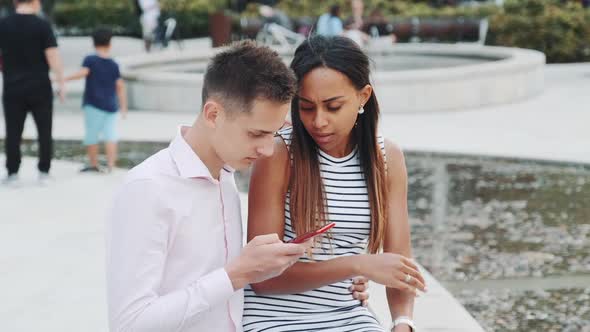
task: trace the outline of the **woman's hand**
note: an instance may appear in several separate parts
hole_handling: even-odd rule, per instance
[[[387,287],[409,292],[417,295],[417,289],[425,292],[426,290],[424,278],[419,271],[417,266],[409,259],[401,255],[392,253],[384,253],[380,254],[366,255],[359,256],[361,260],[359,266],[359,274],[365,276],[371,280]]]
[[[361,277],[357,277],[353,279],[353,285],[348,288],[352,293],[354,298],[360,301],[363,307],[368,307],[369,292],[368,294],[369,283],[368,285],[369,279],[362,276]]]

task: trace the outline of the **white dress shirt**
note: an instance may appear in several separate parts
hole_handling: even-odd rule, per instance
[[[207,168],[183,138],[180,131],[169,147],[160,151],[130,171],[122,187],[116,195],[113,208],[107,224],[107,293],[110,331],[155,331],[159,332],[178,331],[242,331],[243,290],[234,291],[224,267],[228,261],[239,255],[242,247],[242,232],[239,195],[234,179],[232,169],[226,166],[221,172],[219,181],[212,178]]]

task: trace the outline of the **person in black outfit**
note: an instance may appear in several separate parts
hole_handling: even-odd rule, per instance
[[[50,179],[49,173],[53,151],[52,135],[53,92],[48,72],[50,68],[54,72],[59,88],[59,95],[63,102],[64,95],[64,85],[62,63],[58,52],[56,38],[49,23],[37,16],[41,8],[40,0],[15,0],[16,12],[0,21],[0,51],[2,55],[3,89],[3,94],[2,98],[6,132],[5,144],[7,176],[3,183],[14,185],[18,184],[18,173],[21,162],[21,152],[20,147],[25,120],[28,112],[32,113],[38,132],[39,154],[39,180],[43,185]]]

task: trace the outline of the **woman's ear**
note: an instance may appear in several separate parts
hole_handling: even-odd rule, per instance
[[[366,85],[366,86],[361,89],[359,94],[360,100],[362,105],[365,105],[368,101],[371,96],[373,89],[371,85],[369,84]]]

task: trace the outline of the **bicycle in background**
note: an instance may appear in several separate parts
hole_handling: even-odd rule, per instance
[[[179,36],[177,26],[178,26],[177,21],[174,17],[169,17],[164,20],[160,22],[154,32],[154,39],[152,47],[163,50],[169,47],[171,41],[175,40],[177,44],[179,49],[183,48],[182,42]]]

